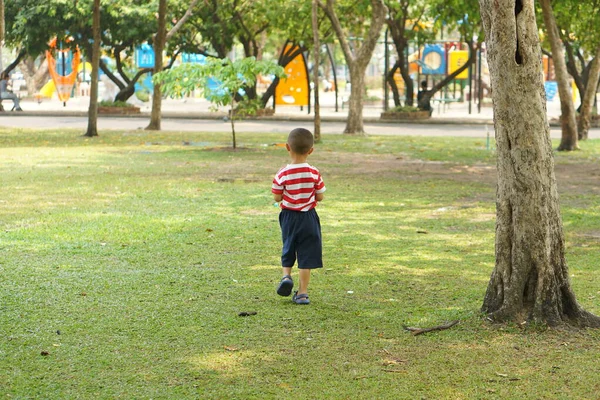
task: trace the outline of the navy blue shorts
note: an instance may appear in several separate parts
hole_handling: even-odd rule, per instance
[[[322,241],[320,221],[315,209],[304,212],[284,209],[280,212],[279,219],[282,235],[283,247],[281,261],[283,267],[293,267],[294,263],[298,260],[298,268],[303,269],[314,269],[323,267],[322,256]]]

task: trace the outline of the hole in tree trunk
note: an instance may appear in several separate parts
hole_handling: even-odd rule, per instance
[[[523,7],[522,0],[516,0],[515,3],[515,16],[516,16],[522,11]]]
[[[517,30],[517,36],[516,34],[517,39],[515,55],[515,61],[518,65],[522,65],[523,62],[522,57],[520,53],[520,49],[518,37],[518,28]],[[523,7],[522,0],[516,0],[515,3],[515,16],[516,18],[521,11],[522,11]]]

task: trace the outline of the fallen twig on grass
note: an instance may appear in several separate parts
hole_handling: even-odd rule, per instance
[[[449,323],[429,328],[423,328],[409,327],[405,325],[402,325],[404,329],[411,332],[414,336],[433,331],[443,330],[448,329],[458,324],[460,320],[456,320]]]

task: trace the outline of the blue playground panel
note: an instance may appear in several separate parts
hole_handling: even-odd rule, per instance
[[[419,64],[421,67],[421,73],[428,75],[442,75],[446,74],[446,57],[444,49],[442,45],[438,44],[426,44],[423,51]],[[426,65],[425,61],[426,57],[432,53],[437,54],[439,57],[440,62],[439,66]]]
[[[553,81],[548,81],[544,83],[544,84],[546,96],[547,101],[552,101],[556,95],[558,90],[557,87],[557,82]]]

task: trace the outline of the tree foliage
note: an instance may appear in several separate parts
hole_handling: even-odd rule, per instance
[[[242,98],[249,98],[243,91],[244,88],[255,84],[258,75],[273,75],[284,78],[285,74],[282,67],[272,62],[256,60],[253,56],[238,60],[207,58],[205,64],[198,64],[186,63],[167,71],[155,75],[153,79],[155,83],[160,83],[165,94],[177,97],[188,95],[197,90],[201,91],[216,107],[230,106],[233,144],[233,148],[236,148],[236,141],[234,124],[236,97],[241,93]],[[217,89],[211,86],[214,81],[218,82]]]

